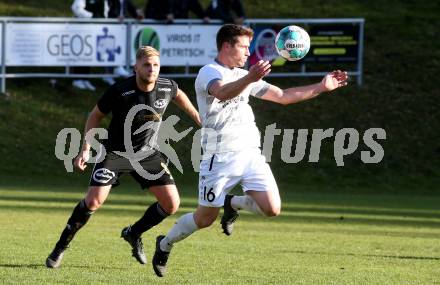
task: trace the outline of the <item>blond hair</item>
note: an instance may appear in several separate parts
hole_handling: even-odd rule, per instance
[[[150,46],[142,46],[140,47],[139,47],[136,53],[136,61],[145,57],[160,56],[160,54],[158,50]]]

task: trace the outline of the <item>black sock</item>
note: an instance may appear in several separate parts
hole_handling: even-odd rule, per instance
[[[144,232],[163,221],[165,218],[169,216],[169,214],[165,211],[163,209],[159,204],[157,201],[156,203],[152,204],[146,211],[141,219],[139,219],[136,223],[131,226],[131,233],[136,236],[139,236]]]
[[[59,240],[56,245],[56,247],[63,248],[67,247],[70,242],[73,238],[77,231],[85,225],[94,211],[89,210],[86,205],[84,199],[77,204],[72,213],[68,221],[66,226],[61,235]]]

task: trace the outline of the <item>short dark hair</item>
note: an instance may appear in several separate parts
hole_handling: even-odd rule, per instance
[[[247,27],[242,26],[233,24],[224,24],[217,33],[216,40],[218,52],[221,48],[223,44],[223,43],[227,42],[233,46],[237,41],[237,37],[242,36],[247,36],[252,39],[254,33],[252,29]]]

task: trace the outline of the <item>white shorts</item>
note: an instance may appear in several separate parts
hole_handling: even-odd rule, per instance
[[[216,154],[202,161],[200,165],[199,182],[199,205],[210,207],[222,207],[224,203],[225,195],[228,194],[233,187],[240,183],[244,192],[249,190],[260,191],[278,191],[277,185],[269,166],[265,161],[265,157],[261,153],[260,149],[255,148],[240,151],[220,153]]]

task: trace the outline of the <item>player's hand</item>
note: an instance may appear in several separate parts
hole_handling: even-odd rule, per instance
[[[88,150],[82,150],[76,158],[74,162],[74,166],[79,169],[79,170],[84,171],[87,166],[87,164],[86,164],[90,157],[90,151]]]
[[[331,91],[337,88],[342,87],[347,85],[348,76],[347,72],[339,70],[336,70],[326,75],[321,82],[322,85],[326,92],[327,91]]]
[[[249,70],[248,76],[251,81],[252,82],[256,82],[267,75],[271,72],[271,65],[269,61],[265,61],[261,60],[256,63],[256,64],[252,66]]]

